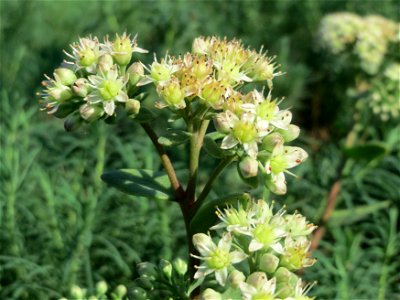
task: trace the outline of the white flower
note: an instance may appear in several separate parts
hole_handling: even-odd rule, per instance
[[[66,63],[74,64],[78,70],[83,69],[90,73],[95,73],[98,60],[100,55],[101,55],[100,50],[99,42],[97,38],[86,37],[88,38],[80,38],[79,43],[75,43],[70,46],[72,49],[72,54],[65,51],[64,52],[67,56],[73,59],[73,62],[68,62]]]
[[[221,222],[214,226],[209,229],[214,230],[220,229],[225,227],[228,232],[235,232],[245,234],[249,234],[249,229],[252,223],[252,217],[255,213],[252,211],[246,211],[243,207],[239,206],[238,210],[232,207],[225,208],[223,213],[218,207],[216,213]]]
[[[305,295],[308,293],[315,283],[307,284],[304,287],[301,279],[299,279],[296,284],[294,296],[285,298],[285,300],[310,300],[314,299],[314,297],[312,298]]]
[[[240,283],[240,289],[244,300],[260,299],[267,300],[273,300],[277,298],[274,295],[276,287],[276,278],[268,279],[265,273],[261,272],[253,272],[248,278],[246,282]]]
[[[285,229],[288,233],[288,234],[294,238],[304,236],[311,234],[317,227],[310,223],[308,223],[305,217],[297,213],[296,213],[292,215],[285,215],[284,217],[286,224]]]
[[[197,271],[194,276],[195,279],[205,276],[214,272],[217,281],[220,285],[224,286],[228,276],[228,269],[233,264],[239,263],[247,257],[242,251],[236,251],[230,252],[232,242],[232,238],[229,233],[225,233],[216,246],[209,235],[201,233],[193,235],[193,243],[195,247],[199,252],[201,256],[191,255],[194,257],[203,260],[202,264],[197,267]]]
[[[308,156],[306,152],[302,148],[298,147],[283,146],[283,144],[277,144],[273,150],[270,158],[266,162],[264,168],[266,172],[269,176],[266,181],[267,186],[271,189],[271,191],[277,194],[285,194],[287,189],[286,187],[285,172],[294,175],[286,170],[296,166],[303,162]]]
[[[129,99],[128,96],[124,90],[125,85],[127,82],[127,77],[119,77],[118,71],[116,65],[106,73],[102,73],[97,75],[92,75],[88,77],[91,86],[94,90],[84,99],[92,104],[102,102],[105,113],[110,116],[114,114],[115,108],[115,102],[125,102]]]

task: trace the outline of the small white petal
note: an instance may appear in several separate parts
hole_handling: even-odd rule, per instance
[[[290,123],[292,119],[292,114],[290,111],[284,110],[278,113],[271,122],[271,124],[278,128],[287,130]]]
[[[239,143],[237,139],[234,138],[232,134],[228,134],[222,141],[221,146],[222,149],[230,149],[237,145]]]
[[[229,254],[230,256],[230,260],[232,264],[235,264],[240,262],[244,260],[247,256],[246,254],[240,251],[234,251]]]
[[[250,243],[249,247],[249,251],[252,252],[258,251],[258,250],[262,249],[264,245],[261,243],[253,239]]]
[[[285,156],[287,161],[287,167],[288,169],[294,167],[298,165],[306,159],[307,159],[308,155],[306,151],[299,147],[292,147],[288,146],[284,148],[285,152]]]
[[[223,250],[229,252],[230,248],[231,248],[232,238],[230,234],[226,232],[220,240],[218,244],[218,248],[222,249]]]
[[[225,286],[226,281],[228,276],[228,272],[227,268],[222,268],[224,269],[216,270],[215,272],[215,276],[217,281],[221,286]]]
[[[210,252],[214,251],[216,249],[216,245],[213,242],[210,236],[207,235],[202,233],[198,233],[193,236],[193,243],[196,248],[202,256],[208,256]]]
[[[113,115],[113,114],[115,110],[115,105],[114,101],[105,101],[107,102],[103,102],[104,112],[105,110],[106,114],[110,116]]]

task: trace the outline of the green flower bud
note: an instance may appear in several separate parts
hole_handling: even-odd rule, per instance
[[[142,300],[146,300],[148,299],[146,291],[142,288],[138,287],[134,287],[136,288],[130,289],[128,295],[129,293],[129,299]]]
[[[276,145],[280,145],[284,144],[284,140],[283,136],[279,133],[278,132],[274,132],[264,137],[264,138],[260,147],[261,150],[265,150],[271,152],[272,152]]]
[[[115,98],[120,92],[122,88],[122,83],[119,81],[117,80],[107,79],[102,82],[101,87],[99,90],[101,97],[105,100],[110,100]]]
[[[137,264],[137,270],[139,275],[142,276],[146,275],[149,276],[157,276],[157,272],[156,267],[153,263],[147,262],[142,262]]]
[[[106,282],[105,281],[101,281],[96,284],[96,293],[99,295],[103,295],[107,292],[108,288],[108,286]]]
[[[168,279],[170,279],[172,274],[172,266],[170,262],[166,260],[162,259],[160,262],[160,267],[164,274]]]
[[[102,107],[97,106],[97,105],[84,104],[80,107],[79,111],[80,115],[84,120],[88,122],[92,122],[99,119],[100,117],[104,115],[104,111]]]
[[[127,65],[130,61],[132,57],[132,53],[133,51],[131,39],[124,33],[121,37],[117,35],[115,40],[113,44],[113,57],[116,63],[122,66],[123,66]]]
[[[99,59],[97,68],[99,72],[107,73],[113,66],[114,64],[113,58],[112,56],[108,54],[103,54]]]
[[[244,282],[246,280],[246,276],[241,272],[235,269],[229,275],[228,280],[231,287],[236,289],[237,288],[239,287],[240,283]]]
[[[89,296],[90,297],[86,299],[90,300],[99,300],[99,298],[93,295]]]
[[[59,82],[63,85],[67,86],[72,84],[77,78],[74,72],[71,70],[67,68],[56,68],[54,72],[54,77],[57,79],[55,80]]]
[[[141,287],[146,290],[150,290],[153,289],[153,286],[151,278],[147,275],[143,275],[141,276],[135,280],[135,283]]]
[[[277,131],[283,138],[285,142],[290,142],[294,140],[298,137],[300,133],[300,129],[298,126],[291,124],[290,123],[287,130],[279,129],[277,129]]]
[[[85,297],[86,291],[78,286],[77,285],[73,285],[71,288],[70,293],[72,298],[75,299],[84,299]]]
[[[72,87],[72,91],[78,96],[82,97],[83,98],[87,96],[89,89],[89,87],[88,80],[84,78],[78,78],[74,83]]]
[[[295,294],[295,287],[294,287],[288,283],[284,282],[286,283],[277,283],[276,290],[279,291],[279,297],[283,299],[287,298]]]
[[[128,99],[125,104],[125,108],[128,114],[133,115],[137,115],[139,113],[141,105],[139,101],[134,99]]]
[[[82,120],[79,114],[72,114],[67,117],[64,122],[64,129],[69,132],[73,131],[77,129],[81,126],[82,122]]]
[[[135,62],[128,68],[127,73],[129,76],[129,84],[133,86],[135,86],[140,80],[143,77],[144,73],[144,69],[141,63],[137,62]]]
[[[97,62],[98,58],[98,54],[92,49],[88,47],[86,47],[79,52],[79,63],[84,67],[88,67]]]
[[[187,263],[182,259],[180,258],[178,258],[174,260],[173,263],[174,268],[178,274],[182,275],[182,276],[186,274],[188,267]]]
[[[248,156],[244,158],[239,162],[239,169],[242,177],[245,178],[249,178],[257,176],[258,170],[258,161],[255,159],[249,156]]]
[[[279,258],[272,254],[268,253],[266,253],[261,257],[259,266],[261,270],[266,272],[268,273],[274,273],[279,264]]]
[[[117,286],[114,291],[117,296],[122,299],[127,293],[127,287],[121,284]]]
[[[200,300],[222,300],[222,298],[221,294],[210,288],[207,288],[202,294],[200,298]]]
[[[279,267],[277,271],[275,272],[274,277],[276,277],[278,283],[285,283],[296,284],[298,279],[298,278],[294,273],[290,272],[287,268],[283,267]]]

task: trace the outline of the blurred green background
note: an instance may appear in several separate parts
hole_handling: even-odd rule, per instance
[[[67,294],[73,283],[91,289],[97,281],[104,279],[112,286],[122,283],[128,286],[136,276],[135,263],[145,260],[156,262],[161,258],[184,257],[186,252],[183,222],[179,218],[179,209],[173,204],[130,197],[106,186],[99,180],[103,170],[122,168],[160,169],[160,162],[151,144],[137,125],[128,121],[122,121],[114,126],[96,123],[72,133],[63,132],[63,122],[39,111],[36,94],[44,73],[51,74],[64,58],[62,49],[69,50],[69,44],[89,34],[100,37],[124,32],[137,33],[140,46],[161,57],[167,50],[174,55],[190,50],[192,40],[199,35],[215,35],[240,38],[245,44],[257,49],[262,45],[274,56],[287,74],[278,78],[274,90],[275,96],[286,97],[283,107],[292,107],[294,122],[304,128],[299,143],[309,151],[310,159],[296,171],[302,180],[290,180],[288,196],[277,198],[278,206],[286,205],[289,211],[298,210],[314,222],[318,223],[324,210],[329,189],[338,177],[341,161],[340,139],[348,132],[346,114],[333,108],[344,102],[346,81],[325,63],[316,42],[319,23],[324,15],[337,11],[351,11],[361,15],[378,14],[399,22],[399,3],[395,1],[169,1],[18,1],[1,1],[0,135],[1,139],[0,158],[0,299],[55,299]],[[400,177],[399,164],[399,147],[392,143],[386,156],[377,163],[353,166],[348,177],[343,180],[336,211],[319,249],[314,253],[319,262],[305,273],[306,280],[319,280],[310,294],[323,299],[400,299],[400,277],[398,217]],[[224,195],[226,186],[244,187],[233,168],[221,177],[214,195]],[[373,131],[377,139],[384,140],[399,134],[390,124]],[[206,178],[216,162],[205,155],[199,180]],[[186,155],[176,150],[173,154],[178,169],[185,164]],[[139,57],[146,63],[152,62],[153,55]]]

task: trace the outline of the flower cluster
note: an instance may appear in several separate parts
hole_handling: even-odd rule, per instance
[[[319,35],[322,46],[326,49],[334,54],[339,54],[353,47],[353,51],[359,61],[359,64],[362,70],[369,74],[376,74],[378,71],[391,44],[400,42],[400,27],[398,23],[392,21],[376,15],[368,16],[364,18],[351,13],[335,13],[326,16],[322,21]]]
[[[141,85],[153,82],[162,100],[155,105],[160,108],[168,107],[178,114],[180,110],[196,107],[196,111],[203,112],[202,116],[213,120],[216,130],[221,134],[217,137],[222,139],[220,148],[239,156],[242,169],[241,176],[245,179],[256,177],[260,169],[266,186],[273,192],[277,194],[286,194],[286,183],[284,174],[289,169],[299,164],[307,158],[307,154],[302,148],[285,146],[284,143],[291,141],[298,137],[300,130],[297,126],[291,124],[292,116],[290,111],[279,107],[281,100],[273,99],[271,93],[273,85],[272,80],[281,73],[276,70],[277,66],[274,62],[274,58],[269,57],[264,53],[245,48],[240,41],[236,40],[229,41],[215,37],[206,38],[200,37],[193,41],[192,52],[178,57],[167,56],[159,61],[157,59],[147,68],[149,73],[138,83]],[[244,93],[241,89],[249,82],[267,83],[269,91],[266,97],[263,91],[254,90]],[[250,172],[245,171],[250,168]]]
[[[121,300],[125,298],[127,293],[127,287],[123,285],[119,285],[111,292],[108,285],[105,281],[98,281],[95,287],[95,292],[91,293],[86,289],[80,287],[76,285],[72,286],[69,297],[67,298],[60,298],[60,300],[65,300],[69,299],[74,300],[90,299],[91,300],[104,300],[108,299],[117,300]]]
[[[65,52],[70,61],[66,61],[54,71],[54,78],[47,77],[43,84],[45,88],[41,96],[43,108],[57,117],[63,118],[70,115],[70,119],[66,121],[66,125],[71,122],[78,123],[83,121],[90,122],[115,115],[116,105],[123,105],[129,114],[137,114],[140,108],[140,102],[130,97],[135,94],[137,82],[141,79],[144,73],[142,65],[136,62],[128,66],[132,58],[132,54],[136,52],[144,53],[148,51],[137,47],[136,36],[132,39],[125,33],[121,36],[117,35],[112,42],[107,37],[102,43],[95,37],[80,38],[78,43],[71,44],[72,53]]]
[[[202,299],[311,299],[304,295],[309,288],[303,286],[302,281],[294,272],[314,264],[315,259],[309,258],[310,241],[308,237],[316,227],[306,221],[305,217],[297,213],[287,215],[283,209],[274,214],[272,209],[272,205],[268,205],[264,200],[248,203],[246,208],[239,206],[239,208],[228,207],[222,211],[218,209],[217,212],[220,222],[210,229],[217,231],[219,240],[217,245],[208,234],[198,233],[193,236],[193,242],[200,255],[192,255],[202,261],[195,275],[198,280],[212,273],[220,287],[215,289],[205,289],[202,294]]]

